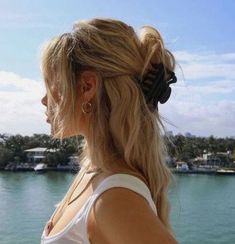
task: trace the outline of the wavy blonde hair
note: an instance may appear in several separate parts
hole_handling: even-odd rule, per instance
[[[89,128],[81,163],[82,168],[75,178],[68,191],[61,202],[58,211],[63,211],[77,183],[91,163],[101,168],[106,172],[111,172],[118,159],[122,159],[128,167],[139,173],[146,179],[160,219],[167,229],[172,233],[169,218],[169,203],[167,197],[167,191],[172,175],[165,162],[166,148],[163,139],[164,128],[158,110],[151,110],[151,104],[147,104],[138,82],[152,68],[152,64],[163,63],[166,68],[173,72],[175,65],[175,60],[171,52],[165,48],[161,35],[155,28],[148,26],[143,26],[138,36],[131,26],[120,21],[111,19],[94,19],[87,21],[81,21],[74,24],[72,32],[63,34],[50,40],[42,49],[42,70],[47,92],[48,102],[53,109],[54,117],[52,124],[54,137],[63,139],[65,130],[69,127],[75,134],[79,127],[78,119],[80,115],[77,111],[77,87],[80,75],[82,71],[91,69],[96,71],[100,81],[93,105],[93,110],[90,116]],[[55,95],[54,88],[59,92]]]

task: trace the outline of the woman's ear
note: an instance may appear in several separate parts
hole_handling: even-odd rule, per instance
[[[83,71],[80,77],[80,82],[79,80],[80,85],[80,89],[81,95],[82,96],[84,101],[88,101],[92,100],[92,99],[95,95],[97,90],[98,84],[98,78],[97,74],[93,71]]]

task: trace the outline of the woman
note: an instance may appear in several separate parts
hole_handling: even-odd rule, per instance
[[[86,142],[81,163],[81,169],[61,202],[44,228],[41,243],[89,243],[100,244],[177,243],[173,236],[169,221],[169,205],[167,199],[167,190],[171,174],[165,164],[165,148],[162,138],[162,125],[158,112],[158,102],[163,103],[169,98],[171,90],[169,84],[177,81],[174,73],[175,61],[173,56],[164,46],[163,41],[158,31],[151,27],[143,27],[138,37],[133,28],[120,21],[109,19],[94,19],[75,23],[71,33],[66,33],[54,38],[45,45],[42,52],[42,70],[47,93],[42,102],[47,108],[48,121],[51,125],[51,132],[54,138],[66,138],[78,135],[83,135]]]

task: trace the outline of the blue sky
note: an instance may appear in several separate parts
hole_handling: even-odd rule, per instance
[[[179,132],[183,134],[188,131],[196,135],[235,136],[235,77],[234,73],[235,67],[235,18],[234,12],[235,8],[235,1],[210,1],[184,1],[155,1],[151,0],[139,1],[128,0],[124,1],[105,0],[67,1],[30,1],[26,0],[16,1],[0,1],[0,29],[1,33],[0,44],[0,111],[2,115],[0,119],[0,133],[19,133],[23,134],[42,133],[49,133],[49,127],[45,122],[44,109],[40,104],[40,97],[44,91],[39,66],[39,52],[41,44],[57,34],[70,31],[73,23],[78,20],[99,17],[107,17],[120,19],[133,26],[137,30],[144,25],[152,25],[160,31],[165,41],[166,47],[174,53],[178,64],[176,71],[179,81],[174,87],[172,96],[169,102],[161,106],[160,110],[161,114],[173,123],[176,127],[166,125],[167,128],[175,133]]]

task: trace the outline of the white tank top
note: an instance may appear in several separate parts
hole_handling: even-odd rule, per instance
[[[157,211],[154,203],[151,196],[149,189],[146,184],[137,177],[127,174],[115,174],[105,178],[98,186],[92,194],[87,200],[71,221],[58,233],[49,237],[45,236],[45,231],[46,225],[44,228],[41,238],[41,244],[90,244],[87,231],[88,217],[90,211],[94,203],[99,196],[105,191],[111,188],[116,187],[122,187],[127,188],[143,196],[148,202],[157,216]]]

